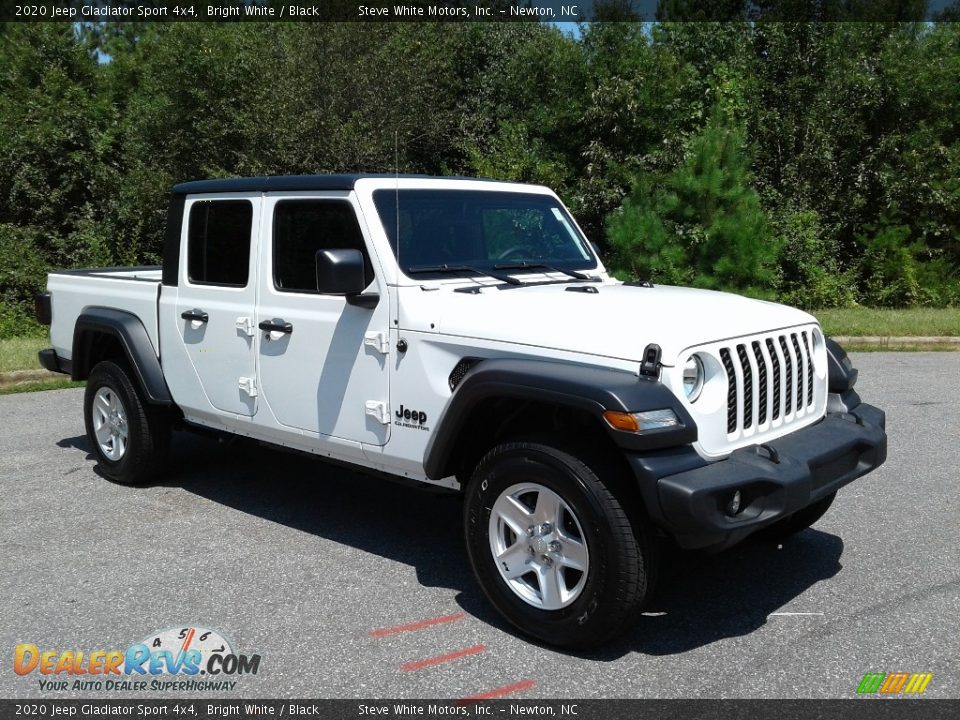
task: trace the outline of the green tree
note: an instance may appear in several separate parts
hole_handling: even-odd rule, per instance
[[[774,266],[778,249],[757,194],[750,185],[749,163],[743,147],[742,132],[717,113],[702,133],[691,144],[687,159],[659,183],[653,178],[641,178],[622,209],[612,214],[608,221],[608,238],[615,255],[615,267],[626,274],[670,282],[689,281],[700,287],[735,290],[757,295],[767,295],[774,285]]]
[[[787,209],[772,215],[771,224],[781,248],[778,260],[776,284],[778,298],[785,303],[811,309],[849,306],[854,304],[857,296],[856,272],[840,265],[835,240],[825,231],[816,212],[809,210],[793,210]]]
[[[576,39],[549,25],[534,23],[9,24],[0,28],[0,228],[5,256],[0,278],[0,313],[18,327],[48,267],[158,261],[169,187],[180,180],[241,174],[371,171],[482,175],[545,183],[557,189],[593,239],[610,242],[621,274],[766,293],[806,306],[860,302],[891,305],[960,303],[960,24],[947,22],[765,22],[796,14],[797,3],[761,2],[758,22],[711,22],[753,13],[753,5],[732,0],[703,13],[703,22],[672,22],[693,9],[686,0],[660,3],[658,23],[602,22],[583,25]],[[636,2],[613,0],[597,6],[605,19],[636,20]],[[846,17],[849,3],[812,4],[810,11],[822,20]],[[914,17],[921,0],[910,0],[902,17]]]
[[[910,242],[911,229],[907,226],[895,224],[891,219],[885,217],[880,223],[867,227],[869,234],[857,238],[863,248],[863,259],[860,266],[863,279],[864,298],[868,304],[883,307],[900,307],[912,304],[916,301],[919,291],[917,254],[920,248]]]
[[[32,327],[32,295],[43,288],[48,268],[78,266],[102,257],[87,243],[89,236],[80,230],[101,217],[100,197],[106,193],[112,172],[103,142],[103,128],[110,114],[99,94],[97,66],[84,39],[70,24],[11,24],[4,29],[0,44],[0,258],[0,337]]]
[[[0,222],[42,227],[60,236],[68,234],[96,196],[105,165],[100,139],[106,113],[98,98],[96,64],[70,24],[13,25],[6,30],[0,49]],[[55,240],[40,249],[56,261]]]
[[[702,118],[682,100],[683,90],[693,78],[693,69],[679,60],[668,46],[654,43],[650,32],[640,23],[598,23],[585,28],[582,40],[584,62],[587,68],[586,99],[582,120],[583,136],[580,141],[578,176],[571,199],[571,204],[587,234],[602,240],[605,217],[621,204],[638,176],[663,172],[679,162],[689,136],[701,128]]]
[[[568,196],[576,175],[585,134],[582,120],[587,73],[579,43],[555,28],[530,23],[492,24],[475,25],[465,36],[464,48],[459,52],[458,67],[465,83],[462,103],[457,112],[462,118],[462,140],[467,159],[466,173],[511,180],[543,183]]]

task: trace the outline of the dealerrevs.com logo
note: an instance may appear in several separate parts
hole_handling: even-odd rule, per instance
[[[49,692],[66,691],[231,691],[237,686],[236,676],[256,675],[261,661],[261,655],[236,653],[229,642],[217,631],[195,626],[187,626],[157,632],[123,650],[87,649],[42,649],[35,643],[20,643],[14,650],[14,672],[21,676],[37,676],[40,690]]]

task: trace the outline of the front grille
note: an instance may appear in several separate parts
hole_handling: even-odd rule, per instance
[[[811,411],[814,401],[814,377],[810,337],[807,330],[780,334],[719,348],[719,356],[728,381],[726,421],[727,435],[735,435],[754,428],[761,430],[761,426],[782,418],[785,422]]]

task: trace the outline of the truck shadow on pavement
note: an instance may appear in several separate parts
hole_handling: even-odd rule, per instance
[[[844,545],[840,537],[814,529],[806,530],[779,544],[773,541],[750,538],[728,551],[714,555],[683,551],[676,548],[666,548],[663,559],[665,567],[660,580],[659,588],[636,627],[622,638],[587,656],[598,660],[614,660],[633,651],[655,656],[679,654],[726,638],[748,635],[766,624],[770,615],[784,608],[814,585],[835,575],[843,568],[840,561]],[[821,606],[812,607],[801,602],[788,609],[793,612],[819,613]]]
[[[492,609],[473,578],[463,543],[460,496],[430,488],[412,487],[386,481],[308,457],[284,453],[244,441],[231,443],[229,448],[210,439],[177,432],[169,469],[157,485],[179,488],[233,509],[413,567],[422,586],[456,589],[456,601],[470,616],[525,640]],[[815,584],[839,573],[843,544],[839,537],[810,528],[781,544],[751,539],[726,552],[712,556],[665,546],[659,588],[639,622],[620,638],[598,650],[577,655],[600,661],[612,661],[633,652],[656,656],[678,654],[727,638],[747,635],[766,624],[769,615],[786,606]],[[86,451],[89,463],[95,461],[84,436],[59,441],[58,445]],[[820,607],[791,607],[791,611],[817,612]]]
[[[599,661],[614,661],[633,653],[655,656],[680,654],[728,638],[748,635],[766,624],[770,615],[785,607],[814,585],[835,575],[843,568],[840,561],[844,546],[840,537],[809,528],[781,544],[750,538],[732,549],[716,555],[682,550],[666,543],[663,551],[663,569],[655,592],[635,626],[625,629],[624,634],[596,650],[568,653],[582,658]],[[531,642],[538,642],[519,634],[496,615],[479,590],[461,593],[456,600],[465,611],[483,621]],[[803,605],[789,610],[817,615],[821,608]]]

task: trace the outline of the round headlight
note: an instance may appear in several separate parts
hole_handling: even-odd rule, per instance
[[[704,367],[702,362],[697,355],[692,355],[686,361],[683,368],[683,386],[687,398],[691,403],[696,401],[700,395],[704,382]]]
[[[813,341],[814,349],[818,349],[823,342],[823,336],[819,328],[814,328],[812,332]]]

